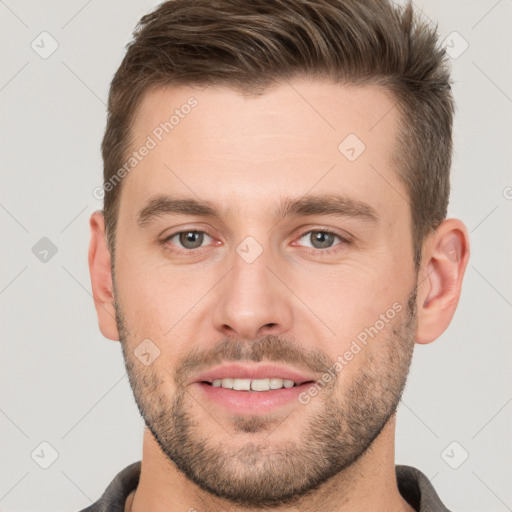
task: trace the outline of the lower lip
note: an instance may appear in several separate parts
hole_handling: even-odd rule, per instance
[[[232,412],[257,414],[269,412],[277,408],[298,400],[299,395],[311,386],[314,382],[309,382],[290,388],[282,388],[274,390],[264,391],[255,391],[235,390],[212,386],[203,382],[197,382],[193,385],[199,386],[206,398],[226,408]]]

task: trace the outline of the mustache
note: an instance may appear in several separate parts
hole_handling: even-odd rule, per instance
[[[179,383],[185,382],[190,374],[195,373],[205,368],[227,362],[259,362],[263,361],[290,364],[305,371],[318,373],[326,371],[335,362],[324,353],[318,350],[309,350],[292,340],[273,335],[269,335],[257,340],[223,339],[210,348],[196,347],[183,357],[176,365],[175,380]]]

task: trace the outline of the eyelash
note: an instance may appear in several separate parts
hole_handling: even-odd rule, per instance
[[[305,247],[307,254],[326,256],[339,251],[340,250],[339,246],[351,245],[351,241],[335,232],[327,229],[314,229],[303,232],[297,239],[298,240],[302,239],[305,236],[312,233],[322,233],[330,235],[333,235],[339,239],[341,243],[329,248],[323,249],[318,249],[307,247]],[[182,230],[174,233],[163,239],[161,243],[169,250],[188,256],[195,256],[203,252],[208,249],[208,246],[201,247],[194,249],[186,249],[178,248],[168,249],[167,244],[173,238],[183,233],[187,233],[191,232],[198,233],[202,233],[213,238],[213,237],[203,230],[189,229],[191,230]]]

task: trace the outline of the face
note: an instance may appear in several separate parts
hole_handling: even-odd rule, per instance
[[[416,274],[414,269],[410,209],[392,159],[399,120],[391,98],[381,88],[340,86],[325,82],[297,81],[292,86],[279,86],[259,97],[245,98],[230,89],[166,88],[150,92],[144,98],[134,124],[134,150],[152,146],[123,180],[116,237],[114,294],[118,328],[128,375],[139,410],[163,453],[199,487],[235,503],[258,507],[289,503],[357,463],[393,417],[407,377],[415,338]],[[172,127],[164,124],[175,113]]]

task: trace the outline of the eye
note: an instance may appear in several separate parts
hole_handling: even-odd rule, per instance
[[[336,233],[326,230],[312,230],[302,234],[299,240],[305,239],[306,241],[310,241],[310,245],[304,245],[307,247],[311,247],[325,253],[325,252],[330,253],[332,251],[324,249],[331,249],[336,239],[343,243],[335,245],[342,245],[350,242]],[[334,251],[337,249],[333,249]]]
[[[206,238],[212,240],[212,239],[209,235],[202,231],[190,230],[185,231],[181,231],[171,235],[164,240],[164,243],[172,242],[173,239],[177,239],[178,248],[183,248],[190,251],[201,247]]]

